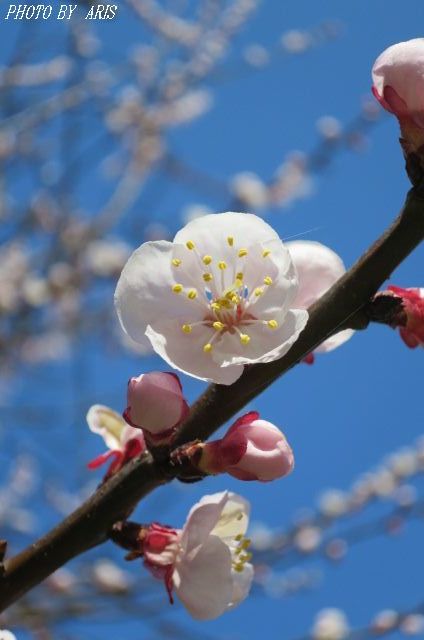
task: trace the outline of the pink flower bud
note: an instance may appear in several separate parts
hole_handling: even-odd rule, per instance
[[[241,480],[258,480],[264,482],[270,481],[289,474],[292,470],[294,465],[293,453],[284,435],[277,427],[270,423],[260,419],[258,412],[250,412],[237,420],[230,428],[223,439],[204,444],[201,458],[198,467],[205,472],[213,474],[225,472]]]
[[[372,70],[373,85],[372,90],[376,98],[386,110],[396,115],[399,120],[406,144],[404,147],[406,152],[417,151],[424,142],[424,38],[418,38],[404,42],[398,43],[388,48],[377,58]]]
[[[415,348],[419,346],[424,346],[424,288],[411,288],[405,289],[395,286],[389,286],[387,291],[397,296],[402,298],[403,309],[395,325],[399,327],[399,331],[402,338],[406,345],[411,348]]]
[[[172,373],[156,372],[152,372],[129,379],[127,397],[128,406],[124,413],[124,418],[131,426],[141,428],[153,438],[157,437],[161,440],[170,435],[188,413],[188,406],[183,396],[181,384],[177,375]]]

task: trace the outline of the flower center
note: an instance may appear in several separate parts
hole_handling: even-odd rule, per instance
[[[184,271],[184,275],[193,282],[193,287],[186,287],[177,282],[172,285],[172,291],[178,295],[186,295],[189,300],[203,308],[204,316],[202,320],[194,322],[187,321],[180,326],[183,334],[190,335],[195,327],[203,326],[211,331],[202,349],[206,353],[211,353],[215,344],[226,334],[233,336],[243,345],[247,346],[252,341],[247,328],[252,325],[260,324],[272,330],[278,328],[277,319],[260,319],[255,311],[254,304],[274,283],[270,275],[263,276],[263,271],[258,268],[258,280],[247,287],[244,274],[249,256],[249,249],[242,247],[237,247],[234,236],[227,236],[226,253],[230,247],[230,260],[221,260],[207,254],[201,256],[192,240],[186,242],[186,250],[195,256],[201,271],[201,283],[192,272]],[[172,267],[184,269],[184,258],[172,258]],[[266,260],[271,254],[271,250],[264,248],[262,252],[262,259]]]

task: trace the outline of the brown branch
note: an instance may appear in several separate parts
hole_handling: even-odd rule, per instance
[[[240,379],[230,387],[211,385],[194,405],[178,436],[178,445],[199,437],[205,439],[275,380],[291,368],[325,339],[339,329],[348,326],[365,329],[369,321],[366,311],[370,299],[395,269],[424,238],[424,189],[415,187],[409,193],[403,210],[395,222],[331,290],[310,308],[310,318],[307,326],[289,352],[280,361],[248,367]],[[108,532],[116,521],[125,519],[143,497],[175,475],[167,462],[157,463],[149,454],[140,459],[133,461],[98,489],[88,501],[44,537],[14,557],[4,563],[5,574],[0,579],[0,612],[70,559],[107,540]]]

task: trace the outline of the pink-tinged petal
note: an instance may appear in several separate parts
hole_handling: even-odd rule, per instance
[[[190,554],[194,550],[200,545],[204,543],[218,522],[224,508],[229,498],[229,493],[226,491],[223,492],[204,496],[201,500],[192,507],[190,511],[183,529],[181,543],[186,554]]]
[[[413,349],[419,346],[424,346],[424,288],[403,288],[391,285],[386,293],[396,295],[402,299],[402,310],[398,318],[394,318],[392,326],[399,327],[399,331],[402,339],[408,347]]]
[[[373,92],[384,108],[393,113],[401,120],[407,118],[411,119],[418,127],[422,126],[424,110],[424,38],[417,38],[390,46],[376,59],[372,70],[373,86]]]
[[[128,448],[128,444],[133,442],[137,442],[141,452],[145,452],[146,446],[145,441],[143,433],[139,428],[135,428],[127,424],[126,424],[122,434],[121,440],[122,446],[124,449]],[[137,445],[131,445],[135,447]]]
[[[128,384],[126,416],[132,425],[137,426],[153,434],[159,434],[170,430],[180,423],[188,412],[188,406],[182,393],[180,382],[175,374],[163,372],[150,372],[130,379]]]
[[[241,496],[232,492],[227,492],[227,500],[224,505],[222,512],[218,521],[212,530],[212,534],[218,536],[229,544],[232,544],[237,536],[244,536],[247,530],[249,520],[250,508],[250,503]]]
[[[113,457],[116,460],[122,460],[122,454],[120,451],[112,450],[99,455],[88,463],[87,466],[90,470],[94,470],[98,468],[104,464]]]
[[[218,617],[226,611],[233,597],[232,559],[229,547],[216,536],[209,536],[206,542],[192,556],[184,555],[181,561],[175,567],[173,578],[176,593],[192,617],[199,620],[210,620]]]
[[[181,322],[177,320],[159,320],[147,329],[147,334],[155,350],[170,366],[191,376],[220,384],[229,385],[236,381],[244,371],[242,366],[221,367],[220,363],[216,363],[209,353],[205,353],[203,349],[205,344],[209,342],[214,332],[201,326],[194,327],[190,334],[185,334],[181,329]]]

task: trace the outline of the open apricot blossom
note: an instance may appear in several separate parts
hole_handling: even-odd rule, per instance
[[[405,289],[392,285],[380,295],[393,295],[402,299],[402,309],[392,324],[393,327],[398,327],[401,337],[407,346],[411,348],[415,348],[419,346],[424,347],[424,288],[409,288]]]
[[[250,542],[245,536],[248,524],[250,507],[248,502],[239,495],[225,491],[220,493],[205,496],[193,506],[182,529],[176,529],[155,523],[145,527],[131,523],[123,523],[123,537],[112,536],[115,542],[132,550],[127,559],[144,558],[144,564],[154,577],[163,580],[172,604],[174,591],[193,618],[201,620],[214,619],[241,603],[249,593],[253,577],[253,567],[250,563],[251,555],[248,551]],[[124,542],[126,528],[130,528],[132,540],[131,544]],[[138,534],[134,535],[131,530],[138,527]]]
[[[177,375],[173,373],[161,372],[149,372],[130,379],[128,384],[127,397],[127,408],[123,415],[125,420],[132,426],[144,430],[146,437],[150,440],[163,441],[170,438],[179,424],[188,414],[188,405],[183,395],[181,384]]]
[[[372,71],[373,85],[372,89],[375,97],[386,110],[394,114],[398,118],[403,136],[402,143],[406,152],[418,152],[424,143],[424,38],[417,38],[405,42],[401,42],[391,46],[381,53],[375,62]]]
[[[98,404],[91,406],[87,414],[87,422],[90,430],[102,437],[109,451],[98,456],[87,465],[91,469],[95,469],[112,459],[112,463],[109,468],[106,477],[108,477],[117,471],[127,462],[133,458],[142,454],[146,449],[144,437],[142,431],[127,425],[120,415],[113,410],[106,406]]]
[[[260,218],[251,214],[229,212],[207,215],[193,220],[177,233],[173,242],[159,241],[145,243],[134,252],[124,267],[115,292],[115,305],[123,329],[137,342],[149,340],[153,348],[169,365],[194,377],[228,385],[239,379],[245,365],[257,362],[269,362],[279,358],[289,350],[305,326],[308,318],[307,311],[295,308],[293,304],[298,288],[297,276],[289,253],[276,232]]]
[[[269,422],[259,419],[258,412],[250,412],[235,421],[223,438],[212,442],[198,444],[197,454],[193,455],[195,461],[197,457],[197,468],[205,473],[213,475],[225,472],[241,480],[255,480],[266,482],[288,475],[294,467],[294,458],[292,450],[282,432],[275,426]]]
[[[293,304],[297,308],[306,309],[310,306],[329,290],[346,272],[344,264],[340,257],[330,248],[318,242],[312,241],[291,241],[286,244],[296,269],[299,281],[299,289]],[[328,338],[303,360],[310,365],[314,362],[314,353],[325,353],[333,350],[340,346],[352,337],[354,331],[350,329],[345,329]]]

